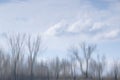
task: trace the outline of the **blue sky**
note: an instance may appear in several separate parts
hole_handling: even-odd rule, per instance
[[[97,53],[106,55],[107,56],[111,59],[112,57],[119,58],[120,54],[120,21],[120,1],[118,0],[0,0],[0,35],[2,39],[2,37],[4,33],[18,33],[16,32],[22,33],[37,34],[41,34],[43,38],[44,42],[48,49],[47,50],[43,56],[52,57],[57,55],[62,57],[68,55],[68,51],[67,50],[70,46],[75,45],[77,45],[82,42],[85,41],[89,43],[93,43],[98,45],[98,48]]]

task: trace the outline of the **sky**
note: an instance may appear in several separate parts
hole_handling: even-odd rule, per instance
[[[4,35],[6,34],[25,33],[34,35],[39,34],[41,35],[43,40],[43,44],[47,47],[47,49],[42,56],[45,57],[49,58],[58,56],[62,57],[69,56],[69,54],[68,49],[72,46],[77,46],[81,43],[83,42],[95,44],[97,45],[97,49],[96,53],[98,54],[107,56],[110,59],[115,58],[113,59],[119,58],[120,54],[120,0],[0,0],[0,36],[1,40],[0,41],[4,40]],[[2,43],[1,46],[5,46]]]

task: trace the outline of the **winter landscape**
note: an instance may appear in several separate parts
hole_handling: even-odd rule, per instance
[[[0,0],[0,80],[120,80],[120,0]]]

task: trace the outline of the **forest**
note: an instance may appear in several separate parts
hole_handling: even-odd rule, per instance
[[[53,59],[49,60],[38,61],[39,57],[39,56],[44,55],[44,51],[47,50],[46,48],[42,46],[42,42],[43,40],[41,36],[37,36],[25,35],[18,34],[14,35],[11,35],[7,36],[6,40],[7,42],[6,43],[9,48],[9,50],[3,49],[1,45],[0,48],[0,80],[120,80],[120,65],[119,61],[115,61],[111,68],[108,71],[107,68],[108,68],[107,65],[106,56],[98,54],[96,58],[92,57],[97,54],[96,50],[97,46],[96,44],[90,44],[83,42],[78,45],[80,46],[70,46],[68,49],[69,56],[65,55],[68,57],[66,58],[60,58],[59,56]]]

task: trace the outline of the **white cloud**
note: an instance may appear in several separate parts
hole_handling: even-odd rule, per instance
[[[78,33],[88,30],[92,23],[92,20],[90,19],[86,19],[88,20],[81,20],[77,21],[70,26],[69,27],[67,31],[69,32]]]
[[[93,38],[93,40],[97,41],[101,41],[108,40],[106,41],[110,40],[113,40],[120,39],[120,35],[119,37],[120,33],[120,29],[114,29],[116,30],[112,30],[103,32],[96,34]]]
[[[110,20],[111,18],[104,21],[100,21],[102,22],[98,21],[98,22],[91,19],[90,21],[89,19],[84,21],[80,20],[72,23],[65,23],[61,22],[56,24],[48,29],[45,33],[46,34],[49,36],[51,35],[55,37],[59,37],[60,35],[65,36],[69,34],[70,35],[72,36],[70,37],[78,36],[76,37],[80,38],[78,37],[83,38],[83,36],[87,38],[86,39],[92,38],[91,39],[91,40],[96,41],[113,40],[118,39],[120,38],[119,33],[120,35],[120,30],[118,22],[117,24],[113,24],[118,20],[114,19],[117,20],[113,22]],[[83,41],[85,39],[84,37]]]
[[[97,23],[94,23],[90,30],[91,31],[103,29],[104,27],[108,27],[103,23],[99,22],[95,22]]]
[[[120,31],[120,30],[113,30],[109,32],[104,35],[104,37],[109,38],[115,38],[119,35]]]
[[[58,23],[51,27],[45,32],[44,31],[44,35],[52,36],[56,36],[64,34],[64,31],[65,33],[68,26],[68,24],[64,21],[62,21]]]
[[[116,0],[113,4],[113,5],[111,5],[112,2],[110,2],[110,5],[109,5],[107,9],[102,10],[98,9],[90,4],[88,2],[87,6],[85,3],[85,5],[81,5],[80,11],[78,11],[77,19],[72,21],[73,22],[61,23],[62,22],[55,24],[55,26],[51,26],[51,27],[47,29],[45,33],[50,34],[48,35],[52,35],[56,37],[59,37],[58,34],[64,36],[68,35],[68,33],[70,37],[70,34],[73,38],[73,36],[78,37],[78,41],[80,37],[82,39],[84,35],[84,39],[89,40],[89,37],[91,41],[102,41],[111,40],[115,40],[120,38],[119,34],[120,30],[120,25],[119,20],[120,22],[120,17],[118,5],[114,7],[115,8],[117,9],[115,10],[114,10],[112,6],[118,3],[120,2]],[[56,25],[58,26],[59,24],[59,27],[56,28]],[[63,25],[66,24],[68,25]],[[119,2],[117,3],[115,2]],[[69,36],[68,38],[70,38]],[[66,20],[67,22],[67,19]]]

